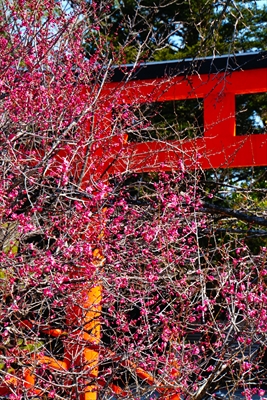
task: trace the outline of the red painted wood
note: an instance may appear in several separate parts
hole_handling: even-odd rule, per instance
[[[127,83],[111,83],[106,85],[101,94],[105,101],[114,104],[118,102],[132,104],[148,103],[157,101],[180,100],[194,98],[204,98],[204,138],[190,140],[162,142],[153,141],[142,143],[128,143],[119,148],[105,160],[105,169],[102,170],[102,174],[122,173],[126,171],[138,172],[177,169],[177,164],[182,160],[186,166],[197,166],[204,169],[215,168],[228,168],[256,166],[267,166],[267,134],[249,135],[235,137],[235,96],[241,94],[267,92],[267,69],[262,69],[203,75],[195,75],[191,77],[179,77],[140,81],[135,81]]]

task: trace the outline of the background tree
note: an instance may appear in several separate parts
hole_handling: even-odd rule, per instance
[[[103,22],[99,27],[99,38],[110,44],[107,49],[111,58],[121,53],[126,62],[135,62],[136,56],[141,57],[146,61],[176,59],[187,57],[198,57],[227,54],[250,51],[266,50],[266,6],[263,2],[239,0],[235,2],[231,1],[202,1],[158,0],[154,1],[148,0],[137,1],[133,0],[126,0],[122,1],[108,1],[105,7],[99,7],[99,13]],[[88,52],[89,56],[94,49],[89,40]],[[90,32],[87,37],[90,39]]]

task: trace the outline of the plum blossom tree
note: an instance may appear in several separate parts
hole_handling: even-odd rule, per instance
[[[238,229],[227,230],[227,223],[218,217],[223,210],[208,208],[208,201],[215,191],[204,189],[204,174],[198,166],[197,159],[185,170],[182,160],[176,171],[136,175],[130,170],[110,176],[107,172],[112,161],[110,155],[119,153],[133,124],[144,127],[136,122],[136,112],[123,105],[117,90],[118,102],[113,104],[101,94],[105,85],[112,76],[114,65],[122,60],[122,52],[112,51],[111,39],[100,34],[110,10],[110,2],[76,1],[72,3],[55,1],[8,0],[1,2],[0,19],[0,109],[0,147],[1,153],[0,206],[0,293],[1,299],[0,398],[19,399],[144,399],[215,399],[217,390],[224,389],[231,398],[237,389],[242,388],[244,398],[251,399],[255,393],[263,398],[266,370],[266,339],[267,325],[266,300],[266,247],[262,246],[255,252]],[[137,64],[146,53],[140,50],[134,57]],[[139,45],[146,48],[148,37]]]

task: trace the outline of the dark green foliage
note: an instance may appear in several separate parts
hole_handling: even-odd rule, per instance
[[[106,2],[104,6],[100,6],[94,11],[103,17],[101,26],[96,27],[96,31],[90,30],[87,35],[86,47],[89,57],[98,49],[100,43],[105,43],[103,50],[109,58],[121,63],[173,59],[188,57],[200,57],[208,55],[213,55],[260,50],[266,49],[267,37],[267,6],[260,7],[256,1],[248,1],[240,0],[236,1],[228,0],[224,1],[200,0],[185,1],[179,0],[116,0]],[[88,2],[90,7],[92,2]]]
[[[236,97],[236,135],[248,134],[267,133],[267,93],[260,93],[258,94],[251,94],[241,95]]]
[[[266,167],[259,167],[255,168],[229,169],[212,171],[207,171],[206,176],[207,181],[203,181],[203,191],[207,193],[212,199],[207,198],[208,201],[218,206],[242,212],[248,215],[266,216],[267,196],[267,189],[266,185],[267,179],[267,171]],[[219,243],[227,242],[232,238],[237,238],[244,241],[253,254],[258,254],[260,247],[267,247],[267,231],[265,227],[259,226],[255,223],[254,224],[246,222],[220,214],[213,216],[212,225]]]
[[[134,112],[137,121],[141,121],[132,130],[128,135],[128,141],[139,142],[161,139],[162,140],[178,140],[199,137],[203,136],[204,129],[203,114],[203,104],[202,99],[186,99],[188,100],[176,101],[157,102],[149,104],[143,104],[136,108]]]

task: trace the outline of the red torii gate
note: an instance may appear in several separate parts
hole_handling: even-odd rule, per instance
[[[198,164],[202,169],[260,166],[267,166],[267,134],[240,135],[236,137],[236,103],[235,99],[237,95],[267,92],[267,52],[262,53],[252,53],[233,56],[209,57],[202,59],[176,61],[142,64],[136,67],[130,65],[120,69],[116,69],[113,77],[113,81],[106,85],[101,95],[109,101],[119,101],[124,104],[162,102],[172,100],[203,99],[204,111],[204,133],[202,138],[185,140],[159,141],[152,141],[141,143],[125,143],[118,157],[117,153],[109,167],[108,173],[121,172],[128,170],[138,172],[153,171],[161,169],[172,170],[177,169],[177,161],[182,158],[185,163],[191,163],[198,156]]]
[[[102,142],[110,145],[111,153],[103,164],[101,147],[94,154],[95,169],[97,177],[103,179],[109,175],[126,171],[137,172],[145,172],[163,170],[175,170],[181,158],[185,166],[190,165],[198,155],[198,166],[204,169],[255,166],[267,166],[267,134],[261,134],[236,136],[235,95],[243,94],[267,92],[267,53],[251,53],[234,56],[212,57],[201,59],[142,64],[137,66],[130,65],[114,69],[111,81],[103,87],[99,100],[105,105],[110,104],[110,112],[104,116],[103,124],[105,135]],[[136,104],[162,101],[192,99],[203,98],[204,104],[204,137],[186,140],[160,141],[152,141],[140,143],[129,143],[121,141],[116,145],[117,137],[112,135],[112,105],[115,101],[124,104]],[[88,310],[81,323],[81,316],[70,317],[83,327],[76,335],[81,335],[87,346],[82,351],[82,367],[87,371],[89,366],[90,376],[101,386],[101,379],[98,375],[98,360],[100,341],[100,325],[98,321],[101,310],[101,284],[90,290],[83,306]],[[143,369],[127,361],[123,361],[118,355],[106,350],[111,357],[125,367],[134,369],[136,373],[146,384],[153,385],[165,400],[180,400],[179,394],[169,390],[165,390],[164,386]],[[50,369],[68,371],[72,349],[65,349],[65,357],[63,361],[37,354],[37,364],[47,364]],[[35,376],[32,367],[24,370],[24,387],[38,396],[41,390],[35,389]],[[79,400],[97,400],[97,387],[89,384]],[[42,329],[56,338],[67,334],[63,331],[47,327]],[[91,177],[91,170],[89,167],[83,178],[82,187]],[[111,384],[112,391],[123,396],[123,389]],[[101,254],[96,254],[96,260],[101,268],[102,259]],[[30,329],[32,322],[23,320],[24,325]],[[7,386],[0,388],[0,393],[6,393]]]

